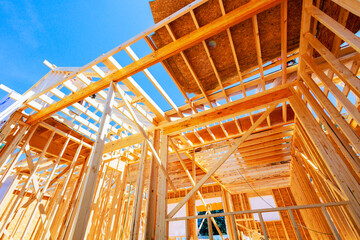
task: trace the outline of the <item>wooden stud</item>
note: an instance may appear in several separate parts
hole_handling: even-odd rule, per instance
[[[155,238],[158,239],[167,239],[168,233],[168,222],[166,222],[167,204],[167,184],[166,180],[167,180],[165,175],[163,171],[159,174],[158,183],[157,203],[156,212],[156,223]],[[161,133],[161,144],[160,148],[161,162],[165,169],[167,168],[168,154],[168,136]]]
[[[93,196],[95,189],[96,180],[98,175],[102,157],[104,145],[108,127],[110,120],[111,109],[114,99],[114,87],[111,82],[109,88],[106,106],[102,116],[101,122],[94,147],[89,161],[89,167],[88,171],[86,175],[85,184],[82,191],[79,202],[80,200],[79,208],[77,211],[75,219],[75,225],[72,229],[72,238],[77,239],[83,239],[85,235],[88,224]]]
[[[133,209],[133,213],[131,221],[130,235],[130,239],[137,240],[139,237],[140,222],[141,212],[142,203],[144,192],[144,185],[145,179],[144,177],[145,169],[147,154],[147,143],[145,140],[142,145],[141,156],[139,170],[137,183],[136,188],[134,204]]]
[[[146,218],[144,230],[145,238],[153,240],[155,236],[156,209],[157,189],[158,168],[159,168],[157,163],[155,162],[156,160],[154,156],[152,156],[151,160],[149,182],[148,188],[149,194],[148,199],[146,205]],[[160,144],[160,130],[155,130],[153,139],[155,151],[159,152]]]
[[[360,223],[358,214],[356,213],[360,206],[355,199],[357,194],[360,194],[358,184],[348,171],[347,168],[340,157],[338,155],[320,127],[309,111],[301,100],[296,95],[292,95],[289,99],[291,105],[298,117],[298,118],[312,141],[316,147],[319,153],[322,157],[325,163],[331,174],[337,183],[340,189],[350,200],[350,204],[351,214],[355,221]],[[337,166],[343,166],[341,167],[335,167]],[[352,189],[350,194],[350,189]]]

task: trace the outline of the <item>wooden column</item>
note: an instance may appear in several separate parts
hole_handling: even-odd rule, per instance
[[[187,225],[189,237],[187,235],[187,239],[190,239],[197,240],[197,219],[193,219],[193,221],[187,221]],[[189,216],[193,215],[197,215],[196,204],[196,198],[194,195],[189,201],[187,207],[187,215]],[[195,151],[193,156],[192,163],[192,178],[195,184],[196,184],[196,168],[195,155]]]
[[[138,174],[138,178],[136,188],[135,198],[134,202],[133,213],[131,222],[130,239],[135,240],[137,240],[139,237],[140,222],[141,212],[142,203],[144,190],[144,186],[145,176],[144,178],[147,154],[147,150],[148,146],[146,141],[144,141],[142,145],[140,164]]]
[[[155,239],[167,239],[168,226],[168,222],[165,221],[167,214],[167,183],[166,178],[164,172],[161,171],[159,174],[158,183],[157,205],[156,214],[156,226]],[[160,153],[161,163],[164,167],[165,169],[167,168],[168,156],[168,136],[161,133],[161,142]]]
[[[207,217],[208,228],[209,240],[213,240],[213,234],[212,221],[211,223],[210,217]]]
[[[96,141],[92,152],[90,158],[89,162],[89,166],[85,180],[85,184],[80,195],[79,206],[76,213],[75,218],[75,226],[73,226],[71,235],[73,239],[85,239],[86,230],[88,225],[89,218],[92,205],[92,201],[94,196],[97,179],[99,173],[103,152],[104,145],[107,133],[108,126],[110,122],[111,109],[114,99],[114,87],[111,81],[109,88],[107,96],[107,100],[104,111],[101,118],[100,125],[97,135]]]
[[[227,233],[230,239],[231,240],[235,239],[234,233],[234,229],[237,228],[237,227],[233,225],[233,223],[231,219],[231,216],[225,216],[226,227],[227,229]],[[221,189],[222,199],[223,204],[224,212],[230,212],[234,210],[232,209],[231,211],[229,200],[231,201],[231,198],[230,200],[229,197],[230,194],[230,199],[231,197],[230,193],[229,196],[226,191],[227,190]]]
[[[188,232],[187,230],[187,234],[186,239],[192,240],[196,240],[197,238],[197,219],[190,219],[186,221]],[[186,205],[186,210],[187,216],[194,216],[196,215],[196,211],[195,196],[194,194],[189,200]]]
[[[312,0],[304,0],[302,9],[303,8],[301,21],[301,25],[300,44],[299,51],[300,55],[305,54],[307,51],[308,47],[308,43],[306,39],[304,38],[304,34],[310,31],[311,17],[311,16],[308,12],[303,9],[305,9],[312,5]],[[298,73],[302,72],[305,68],[305,64],[301,57],[299,60],[299,62]],[[298,79],[300,78],[300,74],[298,74]]]
[[[149,185],[148,184],[149,193],[146,208],[146,218],[144,230],[145,234],[145,239],[149,239],[151,240],[155,239],[155,235],[156,213],[156,209],[157,203],[156,205],[157,195],[157,186],[158,172],[159,166],[156,162],[156,160],[154,156],[152,154],[150,170]],[[154,132],[154,136],[153,141],[155,152],[156,150],[159,154],[160,142],[160,130],[156,130]]]
[[[111,240],[119,239],[118,238],[121,233],[120,234],[121,225],[120,225],[122,221],[121,222],[123,215],[124,214],[120,214],[124,211],[125,205],[124,196],[126,188],[127,180],[129,171],[128,170],[128,166],[127,164],[124,168],[124,170],[121,177],[121,184],[119,192],[119,195],[117,199],[116,210],[113,229],[114,229],[111,234]]]

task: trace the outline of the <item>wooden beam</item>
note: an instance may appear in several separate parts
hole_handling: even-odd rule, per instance
[[[264,92],[252,95],[243,99],[240,99],[190,116],[168,123],[164,123],[156,127],[155,129],[159,129],[163,128],[165,133],[173,135],[187,130],[206,125],[210,123],[233,117],[234,113],[241,114],[266,105],[272,102],[281,102],[293,94],[288,88],[292,83],[287,84],[271,89]],[[145,138],[143,134],[139,133],[105,144],[104,149],[104,153],[106,153],[130,146],[136,144],[141,143]],[[150,128],[145,130],[148,132],[154,129]]]
[[[137,73],[145,68],[147,68],[176,54],[222,31],[259,13],[276,5],[282,1],[279,0],[259,0],[245,4],[229,13],[198,29],[189,34],[146,56],[135,62],[130,64],[123,68],[84,88],[73,94],[66,97],[55,104],[53,104],[46,108],[41,110],[28,118],[27,122],[31,123],[48,117],[54,113],[79,101],[109,86],[110,82],[114,81],[116,82],[121,81]]]
[[[319,104],[302,82],[299,82],[299,87],[309,103],[314,110],[317,115],[327,127],[327,130],[334,140],[338,144],[340,149],[344,155],[349,161],[353,166],[355,171],[359,174],[360,173],[359,169],[360,163],[358,157],[351,147],[352,146],[358,152],[360,152],[360,138],[354,131],[351,127],[341,115],[330,101],[311,78],[311,77],[305,74],[304,73],[303,78],[307,83],[318,100],[324,107],[328,113],[344,134],[345,134],[346,138],[345,139],[341,134],[331,120],[324,110],[319,106]],[[347,138],[351,141],[351,145],[348,144],[346,137]]]
[[[359,17],[360,17],[360,3],[359,1],[349,0],[331,0],[336,3],[342,7],[350,12],[351,12]]]
[[[264,73],[263,68],[263,64],[261,50],[261,46],[259,32],[257,17],[255,14],[252,18],[253,32],[254,37],[255,41],[255,45],[256,51],[257,59],[260,75],[260,79],[262,90],[264,91],[266,90],[265,86]]]
[[[349,202],[347,201],[342,201],[340,202],[336,202],[322,203],[306,205],[297,205],[272,208],[256,209],[239,211],[229,212],[218,213],[209,215],[206,217],[217,217],[235,215],[251,214],[258,213],[275,212],[291,210],[307,209],[320,208],[324,206],[324,207],[345,206],[349,204]],[[170,222],[173,221],[179,221],[189,219],[196,219],[203,218],[204,215],[198,215],[194,216],[179,217],[173,218],[167,218],[166,220]]]
[[[169,64],[165,64],[162,60],[161,64],[170,77],[183,95],[185,99],[185,102],[187,102],[189,107],[195,112],[197,112],[196,108],[193,107],[187,94],[183,88],[175,77],[173,72],[168,65]],[[154,51],[157,49],[157,48],[153,42],[150,37],[146,36],[145,39],[145,40],[153,52]]]
[[[222,203],[224,212],[231,212],[234,210],[232,209],[231,208],[230,201],[232,201],[231,199],[231,195],[223,189],[222,188],[221,193]],[[227,232],[230,238],[231,239],[235,239],[236,233],[236,224],[233,223],[230,217],[225,217],[226,227]]]
[[[49,85],[44,86],[40,86],[42,91],[40,91],[36,88],[43,83],[47,76],[55,72],[53,71],[50,72],[45,76],[21,97],[21,104],[25,101],[29,102],[33,100],[43,93],[52,89],[68,80],[76,77],[77,75],[89,70],[93,66],[102,62],[107,63],[110,58],[114,55],[122,50],[126,47],[140,40],[154,32],[160,29],[171,22],[181,17],[187,13],[191,10],[199,6],[208,1],[209,0],[197,0],[195,1],[172,14],[168,17],[162,20],[153,26],[144,31],[120,45],[111,50],[92,61],[84,66],[80,68],[75,72],[67,76],[60,81],[56,81]],[[55,68],[49,64],[45,64],[52,69]]]
[[[126,147],[141,143],[145,138],[141,133],[137,133],[123,138],[118,140],[112,141],[108,143],[105,143],[104,148],[104,153],[106,153],[121,149]]]
[[[306,11],[322,24],[325,26],[339,37],[346,42],[352,47],[359,53],[360,53],[360,38],[353,33],[345,27],[329,16],[318,8],[314,6],[313,6],[306,8]]]
[[[143,69],[143,72],[146,76],[152,83],[161,94],[174,110],[178,113],[180,117],[183,117],[183,114],[181,113],[176,105],[170,97],[161,86],[155,78],[150,72],[148,69]],[[134,61],[138,61],[139,59],[138,57],[132,49],[129,46],[125,48],[125,50]]]
[[[171,187],[175,192],[177,191],[175,186],[172,181],[168,173],[164,167],[161,163],[161,160],[158,154],[153,145],[149,139],[144,129],[140,124],[138,119],[133,110],[130,104],[125,97],[124,94],[123,90],[119,88],[119,87],[116,83],[116,86],[114,86],[116,90],[120,95],[122,99],[129,111],[134,122],[138,128],[140,133],[141,133],[147,142],[148,145],[152,153],[155,157],[159,165],[160,169],[165,175]]]
[[[23,121],[20,120],[22,116],[22,113],[19,111],[17,111],[13,113],[6,122],[0,130],[0,143],[1,143],[5,140],[12,130],[16,127],[18,122],[22,123],[21,122]]]
[[[157,201],[156,214],[156,222],[155,239],[167,239],[168,235],[168,228],[167,230],[168,222],[166,221],[167,205],[167,184],[166,180],[167,180],[165,175],[163,171],[159,174],[158,183]],[[160,149],[161,159],[161,163],[164,167],[165,169],[167,168],[168,160],[168,137],[167,135],[163,135],[162,131],[161,134],[161,144]]]
[[[1,152],[0,153],[0,171],[2,171],[5,165],[9,159],[11,155],[15,150],[21,141],[26,137],[26,140],[23,146],[20,151],[21,152],[22,152],[25,147],[26,144],[28,144],[31,138],[35,131],[37,126],[33,126],[31,129],[30,133],[28,133],[29,129],[29,126],[21,126],[19,130],[17,131],[15,136],[12,136],[3,148]],[[17,153],[20,158],[21,153],[20,154]],[[0,188],[2,185],[2,183],[0,183]],[[18,160],[14,160],[12,161],[16,161]],[[14,157],[17,158],[19,157]],[[7,170],[9,169],[4,169]]]
[[[67,189],[71,189],[71,187],[70,187],[74,182],[70,183],[70,180],[75,169],[78,157],[82,147],[82,143],[80,143],[78,147],[75,155],[69,166],[69,170],[63,171],[59,174],[50,182],[50,187],[52,183],[58,176],[63,174],[67,172],[67,176],[64,179],[62,183],[58,185],[57,190],[56,189],[57,194],[53,196],[52,204],[53,204],[50,210],[49,211],[48,217],[46,221],[43,225],[43,231],[38,234],[42,235],[38,238],[43,239],[47,239],[50,237],[51,233],[50,234],[50,229],[56,218],[55,218],[57,214],[60,209],[60,204],[63,200],[65,196],[66,192]]]
[[[340,90],[333,82],[329,77],[325,75],[325,74],[318,66],[314,61],[314,60],[307,55],[304,55],[301,57],[311,69],[319,78],[322,82],[330,91],[343,106],[359,125],[360,125],[360,112]]]
[[[150,168],[149,179],[148,190],[149,192],[147,201],[146,206],[146,218],[144,230],[144,239],[154,240],[155,238],[155,234],[156,212],[157,189],[158,172],[159,167],[154,156],[152,156]],[[154,149],[158,152],[159,152],[160,144],[160,130],[155,130],[154,132],[153,139]]]
[[[323,45],[320,41],[315,38],[315,36],[310,33],[305,33],[305,37],[309,42],[324,59],[328,62],[330,67],[341,80],[348,85],[353,92],[359,97],[360,97],[360,82],[356,75],[349,70],[344,64],[340,62],[340,60],[336,58],[334,54]]]
[[[286,0],[281,3],[281,54],[281,62],[282,80],[282,84],[285,84],[287,81],[287,57],[288,53],[287,48],[287,23],[288,1]],[[282,109],[283,119],[285,123],[287,120],[287,109],[286,100],[282,105]]]
[[[311,113],[303,102],[297,95],[292,95],[294,96],[289,97],[289,101],[297,116],[302,125],[306,131],[309,137],[314,144],[317,149],[318,153],[321,155],[325,165],[329,172],[335,180],[340,189],[347,198],[348,196],[350,202],[349,209],[354,221],[359,224],[360,220],[359,213],[360,206],[357,200],[360,196],[360,188],[357,182],[353,177],[349,171],[347,167],[341,158],[337,153],[331,144],[323,131],[320,127]]]
[[[67,138],[66,142],[65,142],[59,155],[56,160],[55,165],[52,169],[50,176],[48,176],[44,186],[41,190],[37,192],[37,196],[36,197],[37,201],[29,218],[26,226],[23,230],[22,236],[22,240],[26,235],[27,231],[28,231],[34,217],[35,217],[36,209],[39,208],[39,210],[41,217],[42,224],[44,225],[46,220],[46,216],[45,207],[42,202],[41,202],[47,190],[47,189],[50,185],[51,180],[60,162],[61,158],[65,151],[66,147],[67,147],[70,140],[70,138]]]
[[[44,157],[47,150],[55,134],[55,131],[53,131],[48,139],[38,160],[35,165],[29,166],[30,170],[30,174],[28,177],[26,181],[22,186],[21,192],[19,193],[10,209],[7,213],[6,217],[2,220],[2,225],[0,229],[0,236],[3,234],[14,215],[16,210],[20,204],[24,196],[26,190],[29,186],[33,179],[36,175],[39,165],[39,164]]]
[[[183,51],[181,51],[180,54],[187,67],[191,74],[194,80],[197,85],[203,96],[206,100],[210,107],[213,107],[210,101],[209,100],[204,88],[200,80],[194,70],[188,59]],[[176,39],[174,34],[170,26],[166,24],[166,28],[170,35],[174,42]]]
[[[190,198],[216,171],[217,169],[221,167],[224,162],[231,156],[246,139],[246,138],[250,136],[251,134],[275,108],[277,104],[273,104],[270,108],[265,111],[262,115],[249,129],[242,137],[235,142],[235,143],[228,151],[208,172],[195,186],[177,205],[168,215],[168,219],[174,216],[180,209]]]
[[[299,54],[302,55],[306,53],[307,53],[308,45],[308,43],[304,37],[304,34],[310,31],[311,20],[311,16],[305,9],[311,6],[312,6],[313,2],[312,0],[304,0],[302,4],[303,4],[302,9],[301,25],[300,40]],[[299,81],[300,75],[299,73],[303,72],[305,69],[305,64],[301,57],[300,59],[299,57],[298,76],[297,78]]]
[[[177,133],[186,131],[192,128],[200,127],[204,125],[212,123],[216,121],[220,121],[232,117],[234,113],[239,114],[239,115],[249,111],[255,108],[259,109],[260,108],[269,104],[273,102],[280,102],[284,100],[292,94],[288,87],[292,84],[287,84],[264,92],[252,95],[246,98],[237,100],[227,104],[222,105],[206,111],[201,112],[193,116],[186,117],[170,123],[166,123],[160,126],[164,129],[164,134],[170,134],[172,135]]]
[[[141,213],[142,203],[144,192],[144,188],[145,176],[144,178],[147,153],[147,143],[145,140],[142,145],[141,154],[140,164],[139,167],[138,176],[135,193],[135,197],[131,222],[130,234],[130,238],[128,239],[134,240],[138,240],[139,238],[140,221]]]
[[[202,44],[204,48],[208,59],[213,70],[217,80],[227,102],[229,102],[229,100],[228,96],[227,96],[225,91],[220,77],[217,69],[214,62],[208,47],[205,41],[203,39]],[[199,24],[196,18],[194,11],[192,11],[194,10],[190,11],[191,16],[194,22],[197,29],[199,28]],[[211,105],[210,103],[210,107],[212,107]],[[196,79],[195,79],[196,81],[198,80]],[[207,97],[206,94],[205,96]]]

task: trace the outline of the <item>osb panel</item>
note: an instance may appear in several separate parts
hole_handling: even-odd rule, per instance
[[[280,4],[257,15],[261,47],[262,58],[264,63],[280,56],[281,37],[280,36]],[[223,84],[238,81],[237,72],[229,40],[225,31],[205,40],[221,80]],[[235,25],[230,29],[241,71],[246,70],[257,65],[257,60],[254,35],[251,19]],[[214,89],[218,86],[218,81],[202,44],[200,43],[184,51],[195,73],[200,80],[202,86],[206,91]],[[184,88],[184,90],[190,93],[200,93],[200,90],[180,54],[177,54],[164,62],[174,74],[177,80]],[[299,44],[301,11],[301,0],[290,0],[288,3],[288,52],[298,48]],[[150,6],[156,23],[193,1],[190,0],[182,1],[162,0],[150,1]],[[194,13],[200,27],[205,25],[222,16],[218,0],[210,0],[194,10]],[[190,14],[186,14],[169,25],[177,39],[197,29]],[[160,48],[173,41],[166,29],[162,28],[155,32],[152,38],[157,47]],[[247,0],[238,1],[234,0],[224,0],[224,7],[226,12],[229,12],[248,2]]]

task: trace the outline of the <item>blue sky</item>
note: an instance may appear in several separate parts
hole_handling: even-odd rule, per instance
[[[58,66],[82,66],[146,29],[154,24],[148,0],[105,0],[101,1],[89,0],[72,1],[68,0],[58,1],[32,0],[0,0],[0,82],[20,93],[24,92],[50,70],[42,63],[45,59]],[[0,90],[0,98],[7,94]],[[141,52],[137,49],[136,53],[141,56]],[[156,75],[156,66],[152,74]],[[167,109],[166,103],[162,108]],[[139,83],[141,80],[135,78]],[[162,87],[167,88],[163,83]]]

